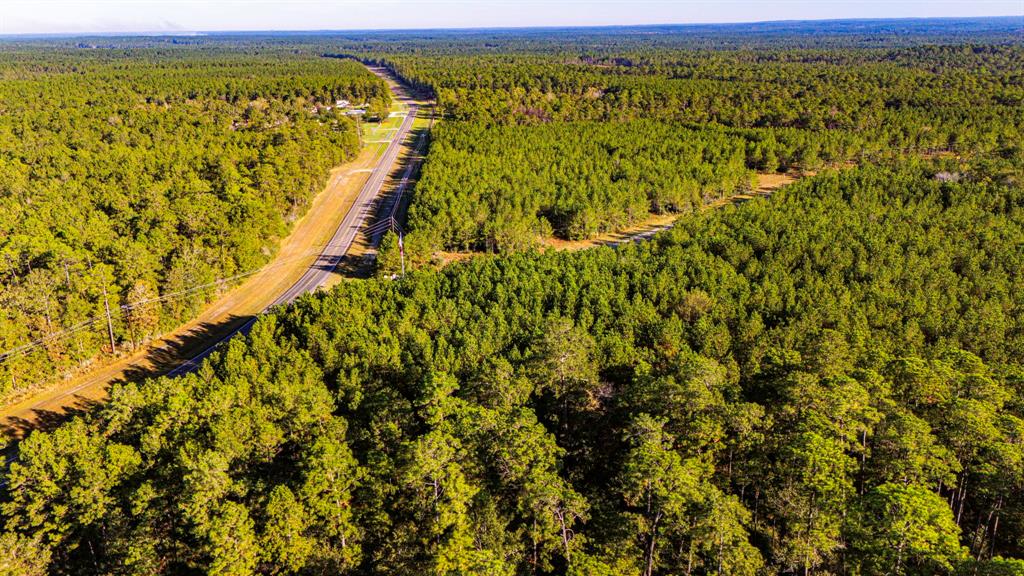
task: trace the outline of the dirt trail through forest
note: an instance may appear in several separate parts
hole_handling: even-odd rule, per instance
[[[555,238],[547,238],[540,241],[543,248],[561,251],[575,251],[601,246],[614,246],[627,242],[647,239],[660,232],[669,229],[681,218],[691,213],[674,213],[670,214],[650,215],[642,222],[615,232],[604,233],[588,239],[572,241]],[[702,206],[701,210],[715,209],[759,197],[767,197],[776,190],[802,178],[791,174],[759,173],[757,186],[753,190],[733,195],[710,202]],[[473,252],[439,252],[435,255],[441,266],[470,258],[479,253]]]
[[[642,222],[619,231],[601,234],[585,240],[570,241],[554,238],[543,240],[544,245],[556,250],[580,250],[602,245],[616,245],[627,242],[647,239],[660,232],[671,228],[678,219],[685,217],[688,213],[651,215]],[[758,183],[755,189],[716,200],[703,205],[700,210],[714,209],[760,197],[768,196],[777,189],[797,181],[800,177],[789,174],[761,173],[758,176]]]

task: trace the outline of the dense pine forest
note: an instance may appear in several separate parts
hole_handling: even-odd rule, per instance
[[[340,97],[386,107],[391,95],[385,83],[355,62],[282,54],[267,56],[215,49],[206,51],[25,49],[14,47],[0,52],[0,350],[13,352],[0,365],[0,401],[91,364],[101,352],[111,353],[104,317],[107,306],[114,311],[115,344],[126,350],[189,318],[234,277],[264,265],[293,220],[304,213],[313,194],[321,190],[330,168],[353,156],[360,146],[355,123],[338,111],[324,108]]]
[[[491,50],[456,52],[425,48],[427,55],[368,54],[361,57],[390,66],[410,83],[435,93],[439,108],[454,124],[434,132],[433,147],[410,216],[410,245],[419,249],[421,259],[438,249],[505,251],[522,249],[551,234],[574,240],[637,223],[649,213],[686,212],[706,202],[751,188],[744,171],[807,173],[829,167],[934,156],[1019,158],[1024,132],[1024,52],[1018,44],[939,46],[860,50],[844,48],[729,50],[593,50],[586,52],[495,53]]]
[[[442,123],[433,133],[429,164],[419,184],[409,218],[411,229],[428,235],[438,245],[450,248],[484,248],[507,251],[530,246],[538,238],[555,234],[567,238],[585,238],[598,232],[617,229],[642,219],[651,211],[682,211],[702,204],[706,198],[716,198],[750,185],[753,173],[746,166],[746,140],[720,131],[694,131],[650,122],[563,124],[547,124],[537,127],[484,128],[471,123]]]
[[[384,93],[357,62],[310,55],[348,56],[388,66],[419,91],[435,96],[440,114],[408,212],[408,275],[397,277],[392,238],[382,248],[380,278],[347,282],[262,316],[248,336],[233,339],[197,371],[178,377],[113,385],[110,400],[50,431],[35,431],[21,442],[0,490],[0,574],[829,575],[1006,576],[1024,574],[1024,20],[777,24],[750,27],[449,32],[190,39],[194,46],[161,45],[164,39],[121,39],[123,54],[28,46],[5,66],[0,91],[77,72],[105,69],[88,101],[117,86],[140,98],[132,72],[165,89],[161,101],[80,122],[94,162],[112,164],[121,179],[148,177],[129,168],[100,134],[157,142],[148,123],[124,121],[153,107],[194,107],[183,127],[203,122],[202,109],[229,126],[231,147],[196,150],[156,166],[179,166],[205,183],[212,200],[219,181],[192,163],[322,137],[322,163],[312,157],[277,162],[291,168],[265,197],[255,180],[231,189],[267,203],[238,221],[214,209],[192,231],[230,272],[284,231],[316,184],[315,173],[359,147],[351,123],[304,112],[315,101],[349,91],[371,99]],[[674,227],[651,240],[573,252],[541,251],[538,239],[555,236],[574,240],[630,225],[652,213],[680,213]],[[35,228],[15,222],[0,235],[6,247],[16,238],[76,238],[48,232],[42,201],[22,202],[0,162],[0,200],[35,218]],[[62,208],[89,207],[130,246],[130,227],[147,221],[131,198]],[[701,210],[708,202],[749,190],[757,173],[787,173],[800,178],[769,196]],[[27,171],[46,168],[54,195],[68,193],[83,160],[21,161]],[[145,71],[172,56],[194,64],[196,92],[182,99],[179,83]],[[63,273],[59,256],[27,260],[33,270],[12,269],[3,294],[18,294],[31,273]],[[239,137],[255,100],[288,121]],[[117,197],[128,192],[92,175],[71,190],[85,199]],[[113,246],[86,243],[80,253],[108,263],[112,276],[138,279],[118,266]],[[163,187],[158,222],[180,206],[184,189],[177,179]],[[437,269],[430,257],[439,250],[474,251],[462,262]],[[22,102],[26,111],[0,117],[22,132],[31,108],[55,102]],[[164,238],[196,246],[179,224],[165,226]],[[154,259],[170,272],[180,256],[168,245]],[[32,149],[5,144],[0,152],[27,155]],[[79,122],[48,133],[60,142]],[[24,361],[41,375],[56,367]]]

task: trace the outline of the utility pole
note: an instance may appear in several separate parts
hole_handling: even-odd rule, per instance
[[[67,259],[63,259],[62,261],[65,274],[66,283],[69,291],[72,289],[70,278],[69,268]]]
[[[404,279],[405,273],[404,252],[404,248],[403,237],[401,232],[399,232],[399,245],[401,261],[401,274]]]
[[[104,305],[105,309],[108,332],[112,354],[116,353],[116,347],[113,329],[106,286],[104,283],[103,288]]]

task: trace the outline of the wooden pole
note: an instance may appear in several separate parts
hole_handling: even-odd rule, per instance
[[[106,286],[103,286],[104,305],[105,309],[108,332],[112,354],[116,353],[116,347],[113,329]]]
[[[401,232],[399,232],[399,244],[401,260],[401,274],[404,279],[405,274],[404,251],[404,245]]]

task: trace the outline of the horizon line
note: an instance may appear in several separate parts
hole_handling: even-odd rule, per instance
[[[877,17],[784,19],[774,20],[686,22],[669,22],[634,24],[565,24],[513,26],[466,26],[438,27],[318,29],[289,28],[277,29],[205,29],[68,32],[32,32],[0,33],[0,39],[13,38],[63,38],[118,37],[168,37],[181,36],[188,37],[243,34],[335,34],[361,32],[374,32],[493,31],[579,29],[632,29],[666,27],[733,26],[745,26],[765,24],[778,24],[808,22],[860,22],[869,21],[880,22],[956,20],[961,21],[1004,20],[1019,19],[1024,26],[1024,14],[1009,14],[1005,15],[973,16]]]

